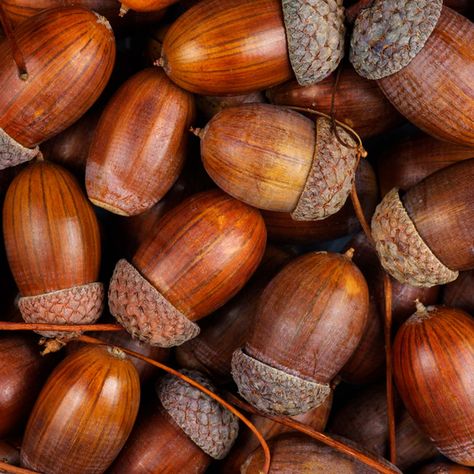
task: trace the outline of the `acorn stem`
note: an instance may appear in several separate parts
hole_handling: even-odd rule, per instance
[[[344,254],[344,256],[350,260],[352,260],[353,256],[354,256],[355,250],[353,247],[350,247]]]
[[[416,299],[415,302],[416,309],[416,313],[420,315],[425,315],[427,314],[427,310],[424,304],[418,299]]]
[[[165,62],[163,57],[161,57],[159,58],[153,62],[153,65],[159,67],[164,67]]]
[[[203,129],[198,127],[190,127],[189,130],[193,134],[201,139],[203,138],[204,134]]]

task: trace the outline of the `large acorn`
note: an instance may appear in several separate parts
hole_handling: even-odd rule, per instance
[[[117,263],[109,288],[109,303],[110,311],[132,336],[153,345],[168,347],[181,344],[199,334],[199,327],[195,322],[219,308],[243,287],[257,267],[263,255],[266,242],[266,232],[263,220],[258,211],[217,190],[213,190],[192,196],[163,216],[155,228],[142,243],[130,263],[123,259]]]
[[[227,455],[237,437],[239,428],[238,419],[209,396],[185,382],[171,375],[167,375],[156,383],[156,392],[158,400],[154,399],[151,405],[143,411],[129,440],[109,472],[113,474],[182,473],[200,474],[206,471],[213,459],[222,459]],[[198,372],[183,370],[182,373],[198,382],[206,388],[214,392],[215,388],[209,380]]]
[[[118,90],[105,109],[97,126],[88,156],[86,172],[86,185],[89,198],[93,203],[110,211],[122,215],[132,215],[139,214],[149,209],[164,196],[177,179],[183,167],[186,151],[186,139],[189,135],[188,129],[194,116],[194,102],[191,95],[174,85],[163,72],[154,68],[148,68],[134,75]]]
[[[393,349],[393,364],[394,378],[401,398],[408,411],[418,425],[433,442],[441,453],[453,461],[468,466],[474,466],[474,412],[472,404],[474,397],[474,385],[472,381],[472,369],[474,365],[474,321],[470,315],[458,309],[440,306],[425,307],[419,303],[417,312],[401,326],[396,336]]]
[[[137,414],[140,400],[140,385],[137,373],[133,365],[119,349],[107,346],[97,347],[88,347],[83,348],[66,358],[50,376],[37,401],[28,422],[21,449],[21,465],[34,470],[50,474],[88,474],[104,472],[116,457],[130,434]]]
[[[442,0],[375,0],[369,8],[362,9],[355,22],[351,43],[350,60],[359,74],[366,78],[375,80],[386,96],[402,114],[419,128],[439,139],[474,147],[474,48],[474,24],[466,18],[443,5]]]
[[[450,282],[456,279],[460,271],[474,268],[474,193],[472,187],[474,176],[474,158],[456,163],[431,175],[402,194],[395,187],[389,192],[378,206],[372,220],[372,232],[382,264],[391,275],[401,282],[420,287],[426,287]]]
[[[15,29],[14,36],[27,66],[27,75],[20,77],[10,49],[10,42],[6,39],[0,40],[0,81],[4,92],[0,96],[0,169],[15,165],[30,160],[38,154],[37,145],[65,129],[85,113],[101,94],[111,74],[115,58],[115,44],[113,32],[107,20],[94,12],[78,7],[65,7],[45,11],[24,21]]]
[[[344,255],[321,252],[312,252],[296,259],[277,274],[263,292],[249,339],[244,347],[235,351],[232,360],[232,374],[241,395],[260,411],[273,414],[297,415],[320,405],[330,393],[330,383],[347,361],[359,343],[365,327],[368,309],[368,290],[366,282],[360,271],[350,260],[350,252]]]
[[[86,324],[95,322],[101,314],[103,307],[103,285],[97,281],[101,254],[99,227],[93,210],[73,176],[58,165],[45,162],[38,162],[28,166],[11,183],[5,199],[3,211],[3,228],[6,251],[11,270],[20,291],[19,308],[26,322],[58,324]]]
[[[264,89],[291,79],[294,73],[300,84],[312,84],[324,78],[335,70],[344,54],[344,14],[341,0],[204,0],[191,8],[178,18],[168,31],[164,39],[162,55],[158,62],[174,82],[192,92],[204,95],[236,95]]]
[[[291,213],[294,220],[313,220],[324,219],[340,210],[349,195],[355,174],[357,157],[354,140],[346,131],[338,127],[339,136],[349,147],[340,143],[333,130],[330,120],[321,117],[314,121],[292,110],[268,104],[248,104],[222,110],[200,131],[202,159],[206,170],[219,187],[231,195],[255,207],[267,210]]]

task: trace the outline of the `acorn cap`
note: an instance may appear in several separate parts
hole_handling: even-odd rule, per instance
[[[216,401],[196,388],[176,377],[168,374],[157,382],[156,387],[157,394],[164,408],[174,421],[186,434],[189,438],[207,454],[215,459],[222,459],[227,455],[236,439],[239,427],[238,420],[235,416]],[[182,370],[180,372],[198,382],[206,388],[215,393],[215,388],[206,377],[196,371]]]
[[[162,347],[170,347],[179,345],[197,336],[200,331],[199,326],[191,321],[176,308],[153,286],[138,272],[136,268],[123,258],[117,264],[110,282],[108,299],[110,312],[117,320],[133,337],[151,345]]]
[[[349,195],[355,176],[357,160],[357,150],[343,145],[336,137],[329,119],[320,116],[316,122],[316,142],[312,165],[303,190],[296,207],[291,214],[293,219],[301,221],[320,220],[336,213],[343,207]],[[339,136],[343,142],[352,147],[356,146],[353,137],[341,127],[336,125]]]
[[[33,296],[20,297],[18,304],[19,309],[25,322],[33,323],[75,325],[92,324],[101,316],[104,305],[104,292],[103,283],[95,282],[66,289],[55,291]],[[37,331],[41,336],[52,338],[68,338],[75,337],[74,333],[66,333]]]
[[[372,6],[361,11],[355,22],[351,40],[350,60],[358,74],[368,79],[380,79],[395,73],[407,66],[422,49],[435,27],[441,14],[442,0],[375,0]]]
[[[39,147],[31,148],[25,147],[16,141],[1,128],[0,129],[0,170],[18,165],[19,164],[29,161],[36,157],[39,153]]]
[[[429,287],[450,282],[458,278],[459,272],[450,270],[436,257],[421,237],[403,205],[399,195],[398,188],[393,188],[383,199],[376,209],[372,219],[372,234],[376,244],[376,249],[384,268],[401,283],[405,283],[418,287]]]
[[[240,394],[257,409],[265,413],[275,415],[288,415],[292,416],[304,413],[322,404],[332,391],[329,385],[307,380],[272,367],[244,353],[241,348],[234,352],[232,359],[232,375],[237,385]]]
[[[324,79],[335,70],[342,59],[344,54],[344,40],[345,36],[344,15],[344,9],[342,5],[342,0],[282,0],[282,5],[290,62],[298,83],[303,86],[312,85]]]

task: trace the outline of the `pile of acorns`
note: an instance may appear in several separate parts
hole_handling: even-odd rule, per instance
[[[474,320],[474,225],[474,32],[472,0],[322,0],[34,0],[2,0],[0,6],[3,36],[0,42],[0,186],[5,254],[0,255],[0,472],[57,474],[326,473],[469,473],[474,465]],[[239,421],[245,411],[270,447]]]

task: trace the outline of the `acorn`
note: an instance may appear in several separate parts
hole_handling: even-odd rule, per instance
[[[332,105],[332,96],[334,95],[334,104],[333,109],[336,118],[351,127],[363,138],[371,137],[390,130],[402,122],[403,118],[384,96],[377,84],[358,75],[350,65],[345,65],[341,71],[336,91],[334,94],[335,78],[335,72],[316,84],[308,86],[300,86],[296,80],[272,88],[266,91],[266,96],[272,104],[307,108],[331,115]]]
[[[344,12],[341,0],[229,0],[203,0],[184,13],[172,24],[165,37],[161,56],[157,62],[177,85],[192,92],[203,95],[238,95],[261,90],[289,80],[295,75],[299,83],[306,85],[318,82],[335,70],[344,55]]]
[[[10,42],[6,39],[0,41],[0,82],[7,93],[0,94],[0,169],[15,165],[33,159],[38,153],[37,145],[67,128],[84,114],[101,94],[111,74],[115,58],[115,42],[111,26],[104,17],[83,8],[75,7],[65,7],[45,11],[22,22],[15,30],[15,39],[27,66],[27,74],[20,77],[10,49]]]
[[[357,164],[356,148],[348,148],[339,142],[328,119],[321,117],[314,121],[286,108],[265,104],[247,104],[241,106],[224,109],[209,122],[204,129],[198,132],[201,139],[201,154],[205,169],[218,186],[234,197],[260,209],[291,213],[293,220],[314,220],[323,219],[339,211],[343,206],[350,192]],[[355,140],[340,126],[338,132],[341,139],[350,146],[355,146]]]
[[[456,163],[429,176],[402,195],[396,187],[386,195],[378,206],[372,219],[372,232],[382,264],[387,271],[400,282],[421,287],[428,287],[453,281],[458,277],[459,271],[474,268],[474,195],[471,184],[474,178],[474,158]]]
[[[403,324],[397,333],[393,348],[393,368],[394,378],[401,398],[408,411],[418,425],[433,442],[441,453],[453,461],[463,465],[474,466],[474,411],[471,406],[474,395],[474,387],[472,383],[472,369],[474,362],[474,321],[470,315],[458,309],[440,306],[425,306],[418,304],[417,312]]]
[[[376,159],[376,168],[382,197],[394,187],[404,190],[408,189],[435,172],[457,162],[474,157],[474,149],[464,146],[438,140],[420,131],[417,131],[406,136],[400,137],[383,150],[382,154]]]
[[[15,443],[8,440],[0,440],[0,460],[11,465],[15,466],[19,466],[20,462],[20,453],[19,446]],[[7,472],[2,470],[1,472]]]
[[[181,367],[198,370],[209,375],[215,382],[224,383],[231,380],[231,361],[233,352],[244,345],[249,335],[260,296],[265,287],[283,266],[289,262],[291,255],[287,252],[276,247],[268,246],[258,269],[243,289],[231,300],[212,315],[203,321],[200,334],[196,337],[177,347],[175,351],[175,358]]]
[[[119,0],[120,4],[120,9],[119,14],[122,18],[130,9],[138,12],[153,12],[161,10],[178,1],[179,0]]]
[[[350,60],[358,73],[365,78],[375,80],[387,98],[409,121],[435,138],[468,146],[474,146],[474,59],[474,24],[466,18],[443,5],[442,0],[375,0],[369,8],[362,9],[355,22],[351,40]]]
[[[217,190],[212,190],[192,196],[170,211],[160,220],[154,230],[142,243],[129,264],[124,258],[117,263],[109,286],[109,307],[111,313],[133,337],[152,345],[167,347],[178,345],[197,336],[200,330],[195,322],[219,308],[242,288],[256,269],[263,255],[266,242],[266,234],[264,222],[258,211]]]
[[[53,372],[41,392],[28,422],[21,449],[21,465],[30,469],[51,474],[67,474],[102,473],[107,469],[122,448],[132,429],[138,410],[140,399],[140,385],[138,375],[133,365],[120,349],[109,346],[88,346],[67,357]]]
[[[87,160],[86,177],[86,186],[89,199],[96,205],[117,214],[126,216],[139,214],[149,209],[164,196],[178,178],[184,163],[189,126],[194,116],[194,104],[192,96],[174,85],[163,72],[154,68],[148,68],[136,74],[123,84],[110,101],[102,114],[94,135]]]
[[[110,470],[110,474],[143,474],[152,472],[169,473],[190,473],[197,474],[204,473],[213,459],[222,459],[227,455],[237,437],[239,428],[238,419],[212,398],[170,374],[157,381],[156,392],[158,398],[148,410],[144,410],[129,440]],[[215,393],[215,388],[207,378],[195,371],[181,370],[183,374],[193,379]]]
[[[474,314],[474,294],[472,290],[474,286],[474,271],[467,272],[461,272],[457,280],[444,286],[442,298],[442,301],[444,305],[457,307],[471,314]]]
[[[18,304],[24,321],[32,323],[67,324],[87,324],[95,322],[102,313],[104,292],[102,283],[97,282],[101,253],[99,227],[92,207],[83,194],[77,182],[70,173],[57,165],[45,162],[38,162],[28,166],[15,178],[8,189],[3,208],[3,229],[8,262],[21,295]],[[41,332],[44,336],[53,337],[59,335],[53,332]]]
[[[442,461],[438,461],[425,466],[421,469],[417,471],[416,470],[417,474],[472,474],[472,469],[466,467],[451,463]]]
[[[324,252],[312,252],[296,259],[286,266],[272,280],[262,294],[251,333],[245,346],[235,351],[232,360],[232,374],[241,395],[261,412],[273,414],[296,415],[305,412],[322,404],[329,394],[331,382],[350,357],[361,339],[366,323],[368,308],[368,291],[367,284],[361,272],[350,260],[351,252],[342,255]]]

